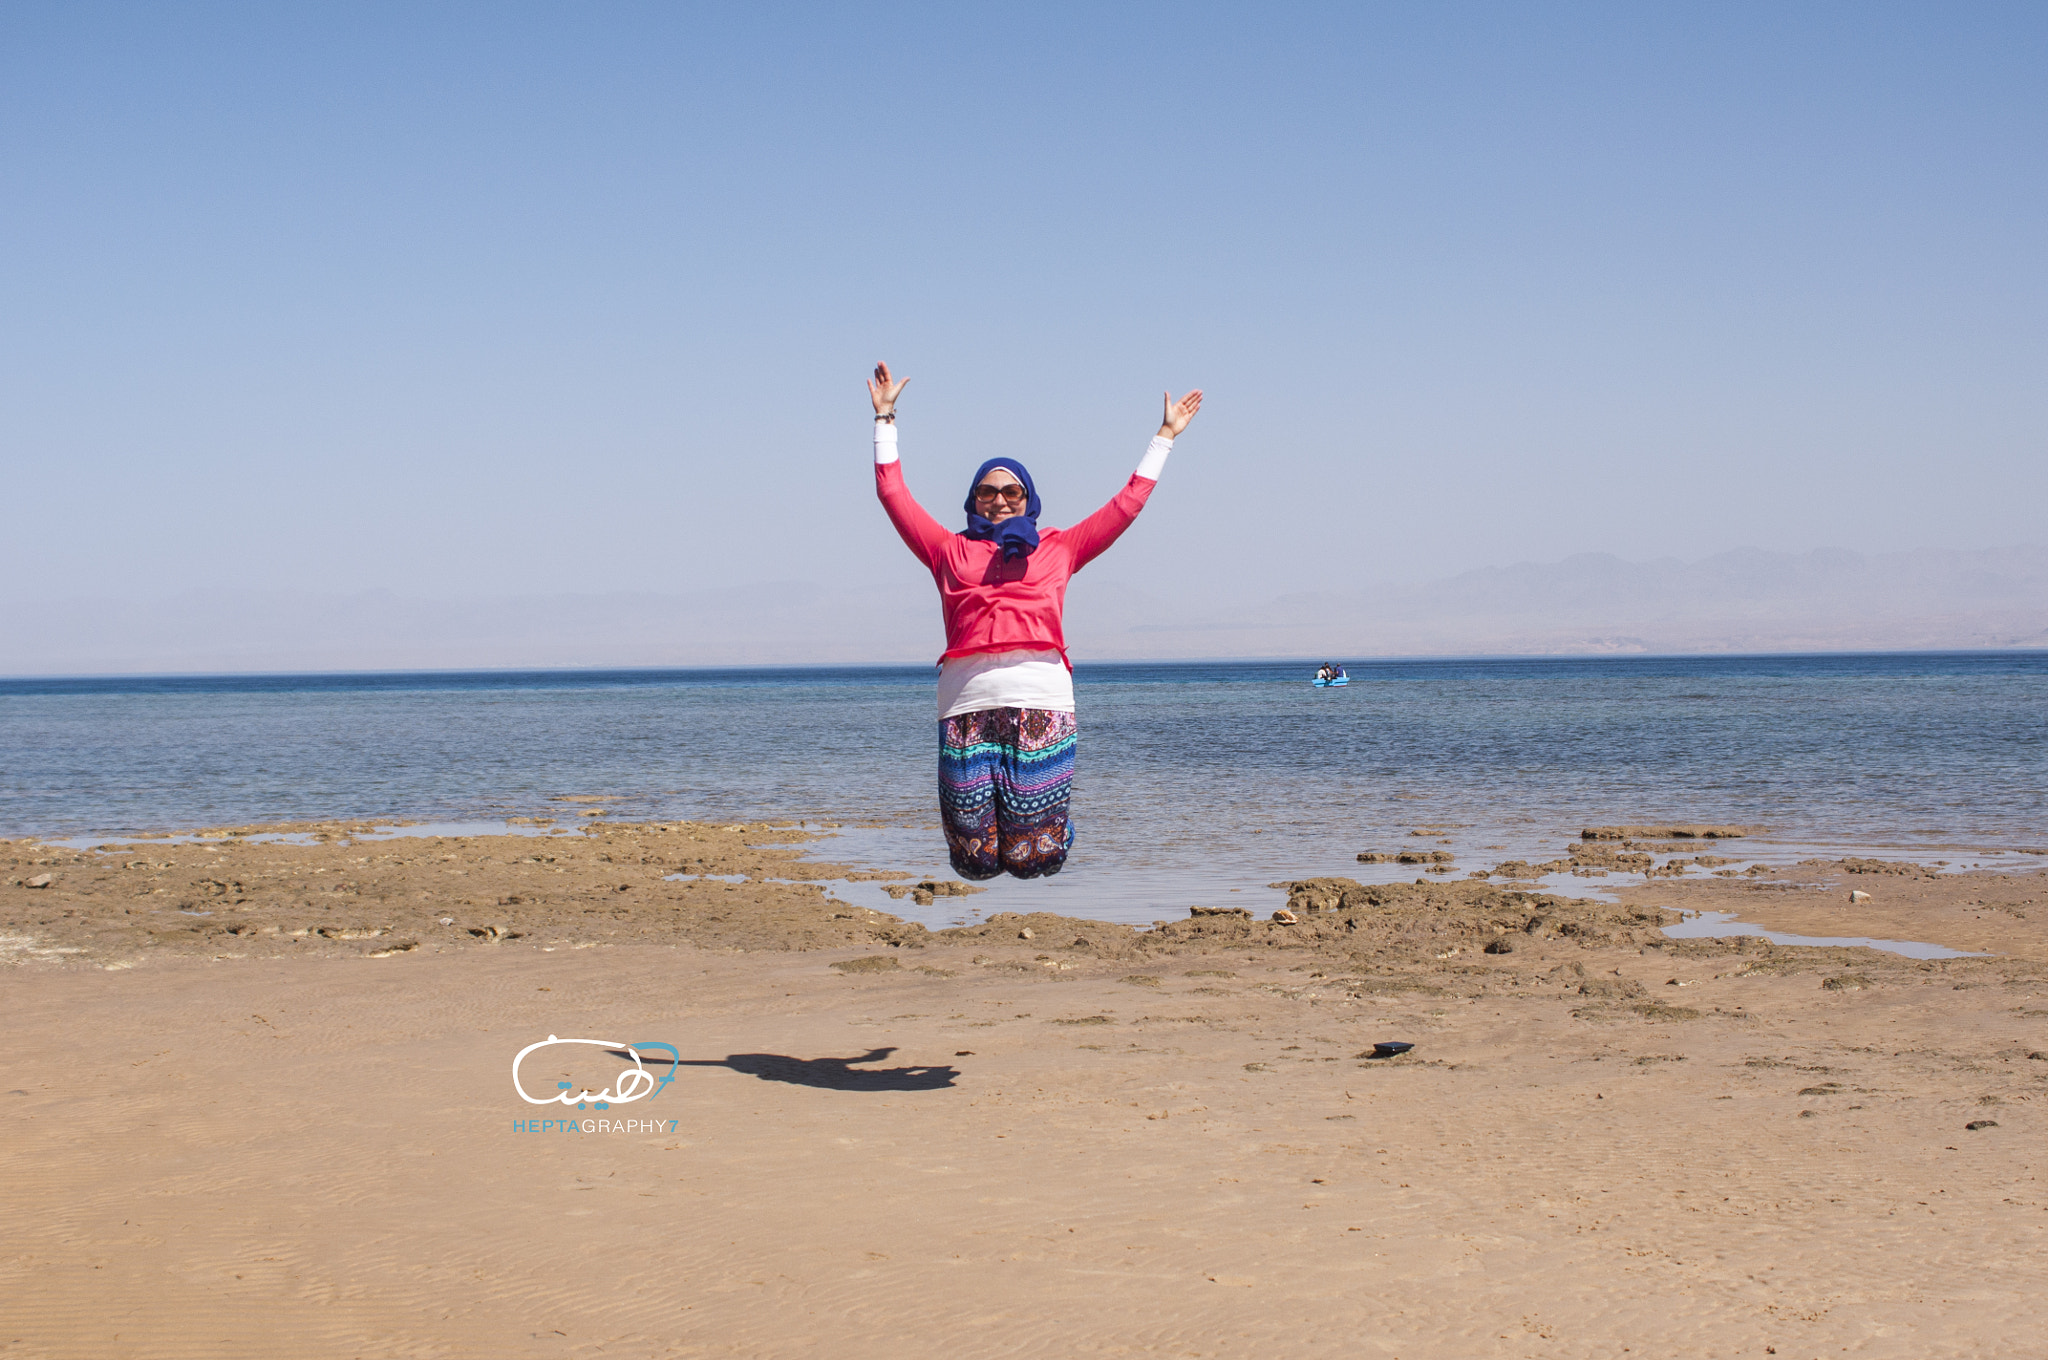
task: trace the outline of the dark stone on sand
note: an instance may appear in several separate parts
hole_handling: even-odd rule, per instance
[[[1981,1119],[1968,1122],[1965,1126],[1966,1131],[1975,1131],[1999,1126],[1997,1121],[1988,1119]]]
[[[1866,989],[1875,985],[1868,976],[1857,974],[1846,974],[1827,978],[1821,985],[1823,989],[1840,991]]]
[[[1504,955],[1514,952],[1515,946],[1511,939],[1503,937],[1487,944],[1484,949],[1485,954],[1496,955]]]

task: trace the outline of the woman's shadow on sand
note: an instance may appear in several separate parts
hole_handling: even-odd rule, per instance
[[[756,1053],[728,1055],[724,1060],[680,1060],[675,1066],[725,1067],[764,1080],[831,1090],[854,1091],[921,1091],[953,1087],[960,1072],[950,1065],[859,1069],[856,1065],[878,1063],[898,1050],[890,1047],[874,1049],[855,1057],[806,1059],[777,1054]],[[671,1062],[668,1058],[642,1054],[642,1060],[652,1066]],[[620,1051],[613,1056],[630,1056]]]

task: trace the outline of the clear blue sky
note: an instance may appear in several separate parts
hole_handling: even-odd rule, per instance
[[[902,421],[907,471],[929,507],[950,514],[975,463],[1001,453],[1030,463],[1053,522],[1078,519],[1122,483],[1156,420],[1159,390],[1204,385],[1211,397],[1134,534],[1096,569],[1192,598],[1446,572],[1587,550],[1694,557],[1733,547],[1970,547],[2040,540],[2048,457],[2048,7],[2032,4],[727,5],[65,4],[0,8],[0,464],[8,494],[0,569],[10,595],[387,588],[418,594],[690,589],[763,579],[873,580],[879,590],[929,590],[872,501],[862,375],[881,356],[913,378]]]

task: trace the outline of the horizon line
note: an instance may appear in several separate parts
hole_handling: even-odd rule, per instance
[[[546,675],[601,675],[718,672],[722,673],[855,670],[936,671],[937,663],[877,662],[725,663],[690,665],[556,665],[379,669],[34,673],[0,675],[0,685],[70,681],[215,680]],[[1347,667],[1457,662],[1627,662],[1673,660],[1741,660],[1837,658],[2033,656],[2048,653],[2048,642],[2039,645],[1984,648],[1860,649],[1804,651],[1695,652],[1473,653],[1427,653],[1338,660]],[[1318,665],[1329,657],[1281,655],[1179,658],[1101,658],[1071,663],[1074,669],[1102,666]]]

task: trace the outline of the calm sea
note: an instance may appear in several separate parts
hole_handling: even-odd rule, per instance
[[[1384,662],[1353,665],[1348,688],[1314,689],[1307,664],[1082,665],[1077,672],[1082,738],[1075,790],[1078,842],[1065,874],[1036,884],[1006,881],[968,904],[981,911],[1042,909],[1134,921],[1181,914],[1194,901],[1268,906],[1268,881],[1314,873],[1411,878],[1415,871],[1358,866],[1358,850],[1449,848],[1463,869],[1513,856],[1552,858],[1586,824],[1664,821],[1740,822],[1768,828],[1744,853],[1776,860],[1818,851],[1941,856],[1953,863],[2023,864],[2048,844],[2048,653],[2001,653]],[[933,673],[924,667],[183,677],[0,681],[0,833],[74,837],[326,817],[481,823],[517,814],[575,818],[556,795],[621,794],[618,816],[859,822],[819,852],[928,873],[946,871],[935,823]]]

